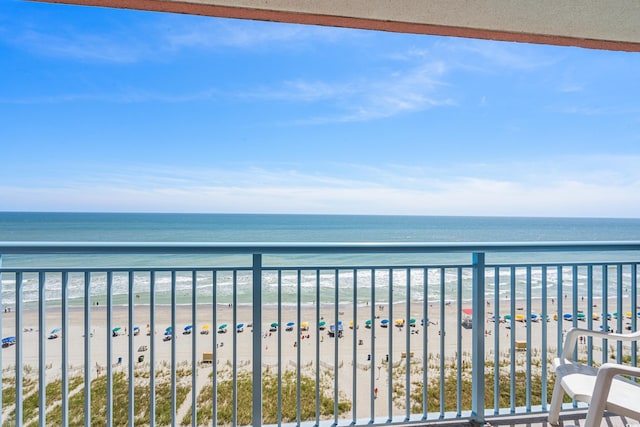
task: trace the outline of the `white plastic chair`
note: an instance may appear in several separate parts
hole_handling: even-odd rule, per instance
[[[568,330],[561,357],[554,360],[556,379],[548,419],[550,424],[558,424],[560,411],[565,391],[572,399],[589,404],[588,414],[583,427],[600,427],[605,410],[620,416],[624,416],[640,421],[640,383],[620,376],[621,375],[640,378],[640,368],[627,365],[612,363],[606,363],[598,367],[589,366],[572,360],[576,345],[580,336],[602,338],[607,338],[612,341],[631,341],[640,340],[640,331],[627,334],[610,333],[577,328]]]

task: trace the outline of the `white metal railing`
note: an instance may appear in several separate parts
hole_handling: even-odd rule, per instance
[[[414,244],[240,244],[0,243],[6,264],[0,270],[3,338],[10,338],[0,355],[3,372],[2,423],[49,425],[95,424],[100,419],[107,425],[329,424],[387,424],[467,418],[477,422],[504,414],[544,412],[548,409],[548,360],[556,354],[566,328],[582,322],[590,328],[637,329],[640,312],[637,286],[639,242],[570,243]],[[86,254],[123,255],[212,255],[212,265],[182,266],[79,266],[76,257]],[[588,340],[580,350],[589,363],[600,363],[612,357],[637,364],[638,348]],[[533,254],[544,253],[561,261],[487,262],[488,255]],[[217,255],[246,254],[246,265],[215,265]],[[73,266],[46,267],[47,255],[74,258]],[[348,261],[319,265],[315,255],[349,256]],[[305,265],[278,264],[289,255],[308,254]],[[428,262],[441,254],[462,254],[468,261]],[[583,254],[582,260],[563,261],[564,253]],[[29,255],[28,265],[20,265],[24,255]],[[592,261],[605,253],[606,261]],[[417,253],[425,262],[414,263]],[[412,263],[401,262],[410,254]]]

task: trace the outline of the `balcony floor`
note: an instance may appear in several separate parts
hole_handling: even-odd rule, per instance
[[[553,427],[547,421],[546,415],[517,415],[510,417],[489,418],[487,421],[487,426],[516,427]],[[640,427],[640,423],[635,420],[611,414],[605,417],[602,423],[602,427]],[[586,419],[586,410],[580,410],[561,415],[562,426],[566,427],[573,426],[583,427]]]

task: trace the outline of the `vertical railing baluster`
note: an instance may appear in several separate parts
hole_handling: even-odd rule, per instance
[[[69,344],[65,334],[63,334],[62,341],[62,382],[61,386],[62,398],[61,409],[62,417],[61,419],[63,427],[69,425],[69,375],[68,371],[69,361]],[[68,296],[69,274],[65,270],[61,275],[61,299],[62,319],[61,326],[63,331],[68,330]],[[46,329],[40,329],[42,335],[44,336]]]
[[[253,320],[254,332],[253,336],[252,361],[253,374],[252,381],[253,386],[252,391],[253,404],[252,409],[252,423],[253,427],[260,427],[262,424],[262,345],[261,341],[262,337],[261,330],[262,332],[262,254],[253,254]]]
[[[301,270],[297,269],[297,287],[296,332],[297,334],[295,338],[296,348],[296,399],[297,405],[296,412],[296,417],[297,425],[300,425],[302,413],[301,382],[301,351],[302,347],[301,324],[301,306],[302,302],[301,297],[302,292],[301,283]]]
[[[457,318],[456,345],[456,361],[458,368],[456,374],[456,417],[460,417],[462,412],[462,336],[462,270],[459,266],[456,271],[457,276],[456,299],[457,312],[456,314]]]
[[[637,264],[633,263],[630,267],[631,281],[631,300],[632,308],[631,306],[632,313],[631,326],[631,330],[635,332],[638,326],[637,322],[638,316],[639,311],[637,303],[638,299],[637,286]],[[631,366],[637,366],[638,362],[638,356],[637,341],[632,341],[631,346]]]
[[[176,359],[176,340],[177,336],[176,331],[176,284],[177,286],[176,270],[171,270],[171,374],[170,372],[171,384],[170,406],[171,414],[171,426],[174,427],[177,425],[177,416],[176,385],[177,380]]]
[[[134,312],[134,275],[133,271],[128,271],[128,322],[129,326],[128,331],[128,358],[129,360],[128,369],[128,423],[129,427],[134,427],[134,401],[135,371],[134,348]]]
[[[616,295],[616,303],[618,315],[617,324],[617,333],[623,333],[623,322],[625,315],[625,311],[623,305],[623,290],[624,292],[623,284],[622,265],[617,263],[616,268]],[[622,341],[616,340],[616,361],[619,365],[622,363],[623,349]]]
[[[422,379],[422,407],[423,411],[422,418],[423,421],[428,418],[428,329],[430,325],[429,314],[429,299],[428,286],[429,280],[428,275],[429,269],[424,267],[423,274],[423,302],[421,323],[423,324],[423,331],[422,342],[423,346],[422,357],[423,370]]]
[[[379,322],[376,322],[376,306],[375,287],[376,279],[375,281],[376,270],[372,268],[370,272],[371,276],[371,302],[370,300],[371,308],[371,332],[370,336],[371,342],[370,348],[371,362],[370,360],[371,368],[371,383],[372,385],[370,395],[370,424],[375,423],[375,401],[377,398],[377,389],[378,385],[376,381],[376,372],[375,374],[376,360],[375,343],[376,339],[375,330],[379,326]],[[378,373],[381,372],[379,368]]]
[[[593,265],[589,264],[587,267],[587,295],[588,307],[589,307],[587,315],[587,328],[591,330],[593,329]],[[593,354],[592,347],[593,337],[588,335],[587,340],[587,364],[591,366],[593,363]]]
[[[485,382],[484,373],[485,362],[484,358],[485,350],[484,340],[485,298],[485,253],[479,252],[475,252],[472,256],[472,368],[472,404],[471,417],[474,423],[484,425],[485,409],[485,399],[484,388]]]
[[[316,283],[315,287],[316,297],[315,296],[316,304],[315,323],[316,327],[315,332],[315,358],[316,362],[315,371],[315,422],[314,427],[318,427],[320,423],[320,363],[321,365],[320,356],[320,344],[321,340],[319,326],[321,321],[321,304],[320,281],[320,269],[315,271],[316,275]]]
[[[409,421],[411,412],[411,383],[410,379],[411,371],[411,346],[410,348],[411,319],[411,269],[407,268],[406,271],[406,280],[405,325],[405,354],[406,352],[405,363],[406,368],[405,377],[405,421]]]
[[[333,392],[334,396],[334,415],[333,426],[338,426],[339,399],[339,388],[338,390],[339,378],[338,372],[339,364],[339,338],[340,334],[339,321],[339,270],[335,268],[334,277],[334,328],[334,382],[334,388]]]
[[[608,324],[609,309],[608,298],[609,300],[608,268],[608,264],[602,264],[602,292],[603,298],[602,302],[603,308],[603,320],[602,331],[609,331],[609,322]],[[605,337],[602,341],[602,364],[606,363],[608,360],[608,341]]]
[[[278,392],[277,396],[278,414],[277,412],[278,426],[282,426],[282,377],[283,373],[282,364],[282,336],[281,332],[282,326],[282,270],[279,269],[277,279],[277,296],[278,300],[277,307],[277,359],[277,374],[278,384],[277,388]]]
[[[548,391],[547,386],[548,382],[547,377],[547,367],[548,353],[547,336],[548,312],[547,299],[548,295],[547,284],[547,267],[542,265],[541,270],[541,320],[541,364],[542,368],[541,371],[542,391],[541,400],[542,410],[547,411],[547,400]]]
[[[556,268],[557,275],[556,280],[557,284],[556,295],[557,314],[556,312],[557,322],[556,328],[557,334],[557,341],[556,339],[557,347],[557,357],[561,356],[563,345],[563,326],[562,322],[564,321],[563,310],[563,274],[562,266],[558,265]]]
[[[44,331],[39,336],[39,380],[38,393],[39,423],[40,427],[46,425],[46,338],[44,332],[46,329],[46,279],[45,272],[41,271],[38,277],[38,289],[39,325],[39,331]],[[66,341],[68,335],[64,332],[62,339]],[[22,318],[22,312],[17,312],[16,316]]]
[[[23,381],[24,377],[23,354],[22,329],[22,311],[23,289],[23,273],[19,271],[16,275],[15,310],[16,314],[15,321],[15,335],[16,339],[15,352],[16,371],[15,376],[16,380],[15,389],[15,394],[16,398],[15,403],[15,426],[23,426]]]
[[[112,314],[113,304],[112,296],[113,290],[113,272],[108,270],[106,287],[107,293],[106,297],[107,311],[106,315],[107,329],[106,333],[107,339],[107,364],[106,368],[107,382],[107,394],[106,398],[107,410],[106,418],[107,426],[113,426],[113,341],[112,333],[113,327],[113,312]],[[151,414],[153,418],[154,413],[152,410]],[[153,316],[153,309],[150,314]]]
[[[198,295],[197,276],[197,272],[195,269],[192,273],[192,321],[191,325],[192,363],[192,385],[191,397],[192,403],[191,420],[192,426],[196,426],[197,420],[198,405],[197,404],[197,377],[199,371],[197,367],[197,307],[198,309],[197,300]]]
[[[353,320],[354,324],[353,335],[353,350],[352,361],[353,359],[352,375],[353,379],[352,384],[352,398],[353,402],[352,413],[352,424],[356,425],[357,421],[357,380],[358,377],[357,372],[358,367],[357,348],[358,330],[359,324],[357,312],[358,301],[357,292],[357,270],[353,269]]]
[[[90,335],[91,331],[90,326],[90,301],[91,272],[85,272],[84,277],[84,331],[85,335],[84,340],[84,395],[84,420],[85,426],[91,425],[91,370]],[[63,335],[67,335],[69,331],[63,331]]]
[[[152,270],[150,273],[150,313],[149,326],[148,330],[150,343],[149,347],[150,351],[150,365],[149,369],[150,381],[149,411],[150,425],[155,427],[156,409],[156,375],[155,368],[156,332],[155,306],[156,302],[156,296],[155,292],[156,284],[156,271]],[[108,297],[112,293],[108,292]],[[108,353],[109,357],[111,357],[111,353]],[[109,312],[109,319],[111,315]],[[214,408],[215,406],[215,399],[214,401]],[[109,379],[111,376],[109,373]]]
[[[445,313],[445,268],[440,266],[440,317],[439,321],[440,327],[439,352],[440,358],[439,356],[440,373],[446,372],[445,367],[445,354],[446,356],[445,347],[446,332]],[[441,374],[439,380],[439,393],[440,401],[439,410],[440,408],[439,417],[440,419],[444,418],[445,412],[445,405],[446,401],[445,396],[445,376]]]
[[[532,305],[532,298],[531,267],[527,265],[526,272],[526,287],[525,291],[526,299],[526,316],[525,320],[526,330],[526,388],[525,408],[527,413],[531,412],[531,408],[532,404],[531,400],[532,386],[531,382],[532,372],[531,365],[532,367],[532,323],[531,319]]]
[[[494,336],[494,364],[493,368],[494,384],[494,414],[498,416],[500,409],[500,325],[502,321],[500,314],[500,267],[495,266],[494,269],[494,312],[493,316],[494,322],[494,328],[493,332]]]
[[[510,363],[510,377],[512,381],[510,381],[510,413],[515,413],[516,403],[516,388],[517,382],[512,379],[516,379],[516,353],[515,349],[516,333],[516,325],[515,321],[516,307],[516,286],[517,272],[516,267],[512,266],[510,269],[510,315],[509,324],[510,328],[509,337]]]
[[[237,373],[238,372],[237,365],[237,309],[237,270],[234,269],[232,276],[232,324],[231,328],[233,336],[232,341],[232,426],[238,426],[237,421],[238,411],[237,404],[238,406],[237,381],[238,378]]]
[[[577,265],[575,264],[571,266],[572,276],[572,314],[572,325],[574,328],[578,326],[578,274]],[[577,348],[575,354],[577,358]]]
[[[391,422],[393,418],[393,345],[394,320],[393,315],[394,302],[393,295],[393,269],[389,269],[389,284],[388,288],[389,296],[388,294],[389,304],[388,302],[389,310],[389,324],[388,350],[388,359],[387,363],[388,373],[388,396],[387,400],[388,406],[388,422]]]
[[[212,425],[217,426],[218,401],[217,396],[217,362],[218,358],[217,343],[217,276],[217,270],[212,270],[212,323],[209,329],[212,334],[212,388]],[[256,322],[255,310],[252,306],[253,311],[252,318],[253,335],[252,335],[254,355],[255,356],[256,337],[261,338],[262,334],[260,327]],[[255,370],[255,364],[258,363],[254,357],[252,360],[252,369]],[[260,339],[258,339],[258,345],[262,346]],[[255,282],[253,285],[253,292],[255,292]]]

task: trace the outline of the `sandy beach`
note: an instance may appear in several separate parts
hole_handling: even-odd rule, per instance
[[[460,334],[463,358],[470,359],[472,330],[458,326],[460,308],[453,304],[445,304],[443,317],[437,304],[428,305],[428,320],[422,325],[423,304],[416,303],[407,310],[406,304],[394,305],[390,317],[388,305],[376,305],[373,309],[373,328],[366,327],[366,321],[372,319],[372,307],[359,306],[355,317],[353,306],[336,308],[332,306],[322,307],[318,316],[326,323],[326,330],[318,330],[315,307],[303,307],[299,317],[302,322],[308,322],[308,328],[297,338],[298,313],[294,307],[282,307],[279,331],[269,326],[278,320],[278,310],[266,306],[263,311],[262,331],[252,330],[251,307],[217,306],[215,316],[211,305],[198,305],[196,323],[192,324],[191,306],[177,306],[175,312],[176,323],[175,346],[176,361],[191,363],[193,340],[195,339],[198,371],[211,372],[211,365],[201,363],[204,353],[212,353],[219,368],[230,365],[236,348],[236,360],[241,369],[250,369],[254,333],[261,334],[263,369],[276,369],[280,360],[283,369],[296,369],[298,357],[303,371],[312,373],[319,354],[321,368],[334,373],[341,393],[354,404],[358,417],[370,416],[370,396],[377,389],[376,415],[387,414],[389,380],[387,356],[395,367],[406,364],[406,355],[413,353],[412,366],[421,366],[426,333],[427,355],[438,355],[443,344],[446,359],[454,358],[457,351],[457,334]],[[171,306],[156,306],[155,311],[156,325],[154,334],[147,335],[150,314],[148,305],[135,305],[133,324],[129,325],[127,307],[119,306],[112,308],[112,328],[121,327],[117,336],[107,329],[107,309],[103,306],[92,306],[90,312],[90,359],[92,376],[105,375],[107,362],[107,342],[111,340],[113,369],[126,371],[129,362],[148,370],[149,352],[154,345],[156,363],[171,363],[172,341],[165,341],[165,329],[171,325]],[[527,336],[527,323],[517,321],[512,329],[510,322],[496,324],[489,318],[495,314],[491,302],[486,306],[485,333],[485,352],[489,361],[494,353],[495,334],[499,333],[499,353],[509,354],[512,339],[523,342]],[[81,307],[69,308],[68,325],[69,366],[72,373],[81,374],[84,361],[84,314]],[[38,370],[38,311],[26,310],[23,317],[23,364]],[[558,321],[545,322],[531,322],[531,349],[542,349],[542,329],[546,326],[548,357],[554,357],[557,345]],[[47,339],[45,350],[48,380],[61,376],[62,340],[60,336],[56,339]],[[6,376],[15,370],[15,347],[9,347],[2,350],[2,365]],[[62,325],[60,308],[49,308],[46,313],[46,333]],[[3,336],[15,335],[15,312],[4,312],[2,322]],[[344,330],[341,339],[331,338],[327,331],[336,318],[343,322]],[[129,334],[136,325],[140,333],[133,336],[133,360],[129,360]],[[503,319],[510,308],[508,301],[501,302],[500,315]],[[525,303],[517,301],[515,314],[524,316]],[[234,313],[238,323],[244,323],[242,332],[235,332]],[[540,301],[533,301],[532,313],[540,313]],[[555,304],[548,303],[549,316],[555,315]],[[572,322],[562,321],[562,331],[571,328]],[[191,334],[183,334],[186,325],[193,325]],[[404,319],[404,327],[395,326],[397,319]],[[286,329],[287,322],[297,322],[291,330]],[[226,333],[221,333],[218,327],[227,323]],[[383,319],[390,320],[387,328],[380,326]],[[204,324],[210,325],[208,334],[202,333]],[[411,317],[416,320],[414,327],[409,325]],[[588,311],[582,301],[579,310]],[[405,384],[404,375],[397,381]],[[518,352],[518,357],[524,357],[525,352]],[[438,375],[437,365],[432,375]]]

